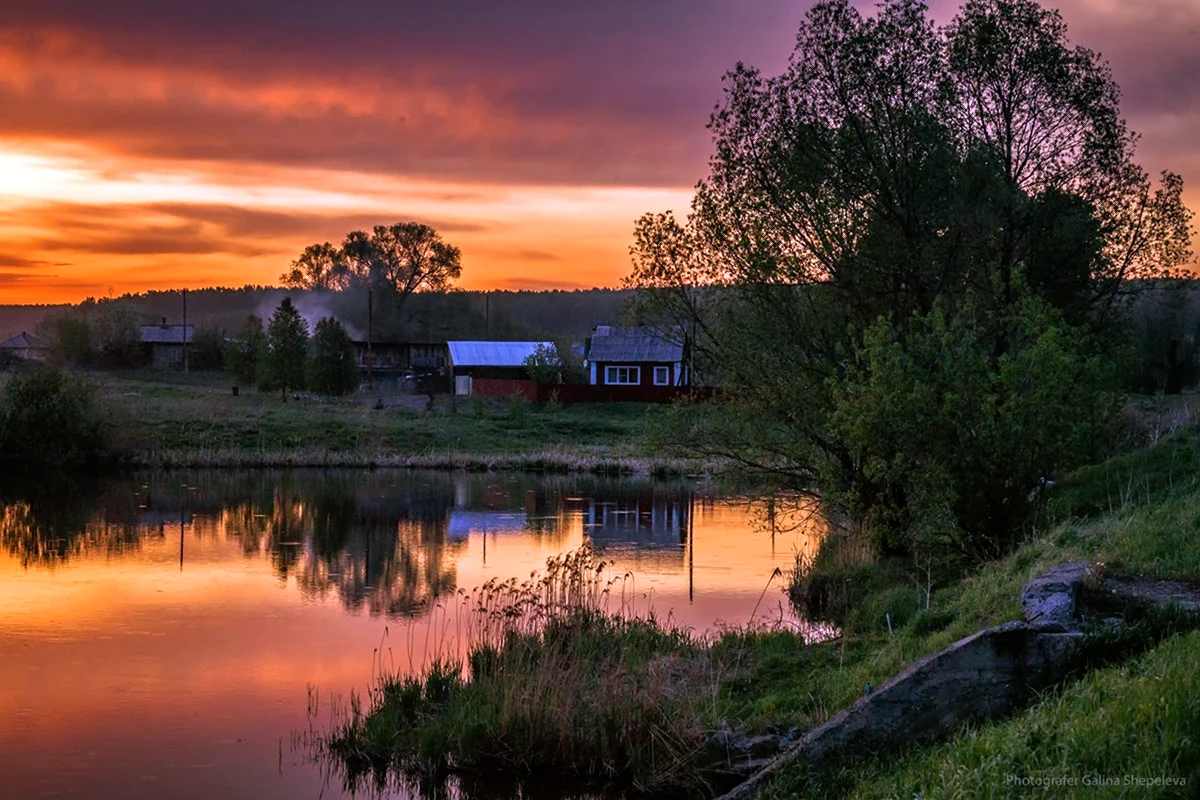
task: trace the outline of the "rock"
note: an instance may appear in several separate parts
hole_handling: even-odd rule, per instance
[[[1089,565],[1082,562],[1057,565],[1026,584],[1023,589],[1021,602],[1023,617],[1030,624],[1047,631],[1065,631],[1076,627],[1079,616],[1077,606],[1080,585],[1085,581],[1089,573]]]

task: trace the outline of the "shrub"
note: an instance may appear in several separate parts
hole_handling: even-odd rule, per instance
[[[21,370],[6,383],[0,405],[0,461],[23,464],[72,466],[99,462],[111,456],[102,422],[91,387],[63,370],[36,364]]]

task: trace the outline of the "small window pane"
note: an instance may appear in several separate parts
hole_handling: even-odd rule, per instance
[[[662,386],[663,385],[670,385],[670,368],[665,366],[656,366],[654,369],[654,384]]]

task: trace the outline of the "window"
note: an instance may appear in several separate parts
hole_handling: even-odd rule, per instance
[[[670,385],[670,367],[664,366],[654,366],[654,385],[661,386],[665,386]]]
[[[636,385],[640,384],[640,367],[618,366],[607,366],[605,373],[605,383],[609,385]]]

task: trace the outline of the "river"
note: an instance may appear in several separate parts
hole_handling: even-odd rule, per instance
[[[773,525],[748,501],[702,484],[632,479],[402,471],[354,472],[208,472],[147,473],[102,480],[5,480],[0,489],[0,796],[115,798],[336,798],[351,795],[297,744],[297,733],[319,724],[335,700],[366,689],[378,671],[418,668],[433,648],[454,648],[450,608],[457,592],[471,590],[490,578],[526,578],[548,558],[590,543],[614,574],[627,574],[621,588],[635,606],[699,631],[752,621],[797,626],[774,570],[788,571],[798,550],[812,551],[820,535],[820,524]]]

